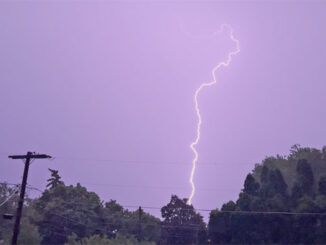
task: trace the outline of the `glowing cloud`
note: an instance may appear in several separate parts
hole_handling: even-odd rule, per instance
[[[229,25],[223,24],[220,28],[220,32],[224,30],[224,28],[230,29],[229,30],[230,39],[236,44],[236,49],[228,54],[227,56],[227,60],[219,63],[213,68],[212,72],[212,76],[213,80],[210,82],[206,83],[202,83],[197,90],[196,90],[194,95],[195,109],[198,120],[197,127],[197,134],[195,140],[190,145],[190,147],[194,154],[194,158],[192,162],[192,167],[190,176],[189,181],[191,185],[192,190],[190,195],[188,199],[188,204],[191,205],[196,190],[194,182],[194,176],[198,159],[198,153],[195,147],[199,142],[201,133],[200,131],[201,129],[202,119],[198,103],[198,98],[199,94],[204,87],[209,87],[217,83],[216,76],[215,74],[222,66],[227,67],[231,63],[232,59],[232,57],[240,52],[240,48],[239,41],[234,37],[233,33],[233,29]]]

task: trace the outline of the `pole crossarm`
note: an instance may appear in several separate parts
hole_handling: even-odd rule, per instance
[[[16,213],[16,217],[14,226],[12,242],[12,245],[17,245],[20,226],[20,222],[22,214],[24,199],[27,182],[29,167],[32,158],[33,159],[41,159],[52,158],[51,156],[44,154],[37,154],[34,152],[27,152],[27,154],[25,155],[14,155],[8,156],[9,158],[14,159],[24,159],[25,161],[24,171],[23,176],[18,205]]]
[[[51,156],[44,154],[37,154],[30,152],[29,151],[27,155],[12,155],[8,156],[8,158],[15,159],[28,159],[26,158],[35,159],[41,159],[52,158]]]

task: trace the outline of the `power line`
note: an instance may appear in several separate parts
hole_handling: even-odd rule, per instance
[[[70,218],[66,216],[60,215],[54,212],[49,212],[49,213],[65,219],[72,222],[73,223],[78,224],[85,227],[90,228],[94,228],[91,226],[89,226],[85,224]],[[185,224],[181,226],[183,227],[198,227],[202,225],[198,224],[193,224],[189,223],[191,224]],[[175,225],[166,224],[162,224],[161,220],[159,224],[161,228],[162,227],[175,227]],[[101,225],[117,225],[117,223],[111,222],[101,222]],[[97,216],[93,216],[90,218],[100,218]],[[104,231],[104,229],[103,229],[96,229],[101,231]],[[118,228],[120,231],[124,229],[122,229]],[[142,206],[141,208],[143,208]],[[136,210],[135,212],[137,212]]]
[[[326,213],[314,212],[299,212],[279,211],[243,211],[239,210],[233,211],[227,211],[215,209],[214,209],[213,209],[193,208],[194,211],[208,212],[217,211],[218,213],[222,213],[247,214],[274,214],[293,215],[319,215],[323,216],[326,215]],[[157,210],[161,210],[162,208],[163,207],[149,206],[135,205],[131,205],[117,204],[119,205],[126,209],[129,208],[136,208],[136,209],[140,207],[143,209]],[[192,208],[191,207],[187,208],[183,208],[179,207],[178,208],[170,207],[172,208],[166,207],[164,208],[169,209],[188,210],[192,210]],[[78,210],[75,210],[75,211],[79,211]],[[80,211],[82,211],[83,210],[79,210]],[[65,202],[68,203],[70,202]]]
[[[217,211],[218,213],[241,214],[270,214],[293,215],[304,215],[325,216],[326,213],[296,212],[271,211],[219,211],[215,209],[200,209],[193,209],[199,211]],[[94,230],[107,234],[108,230],[104,228],[96,227],[91,226],[71,218],[64,215],[61,215],[55,212],[48,211],[49,214],[55,215],[73,223]],[[66,232],[72,233],[72,232],[76,231],[69,227],[69,223],[60,226],[56,226],[50,222],[47,222],[47,226],[54,228],[63,228],[65,234],[60,233],[53,230],[49,231],[54,234],[59,235],[66,238],[70,235]],[[178,225],[179,228],[186,229],[197,229],[203,226],[200,224],[194,224],[190,223],[188,224]],[[163,224],[162,221],[159,223],[154,223],[149,225],[159,225],[160,228],[175,228],[176,225],[169,224]],[[117,232],[130,232],[130,230],[125,227],[117,227]],[[121,205],[124,209],[131,208],[139,208],[139,205]],[[157,209],[155,210],[161,209],[161,207],[149,206],[141,206],[142,209]],[[99,224],[102,225],[117,225],[117,222],[110,222],[106,221]],[[96,215],[85,215],[89,219],[99,219],[100,217]],[[26,188],[34,189],[43,192],[37,188],[30,186]],[[191,210],[190,206],[189,208],[176,208],[183,210]],[[174,233],[173,237],[184,237]],[[74,211],[86,211],[79,209],[74,209]],[[170,209],[175,209],[171,207]]]
[[[1,183],[0,181],[1,186],[2,184],[7,185],[16,186],[21,184],[14,183],[2,182]]]
[[[6,203],[13,197],[15,197],[13,196],[19,192],[17,191],[21,188],[19,187],[21,186],[17,185],[16,190],[15,188],[12,192],[12,194],[10,194],[8,198],[0,204],[0,207],[4,205]]]
[[[87,157],[83,157],[63,156],[58,156],[52,159],[58,159],[76,161],[87,161],[100,162],[114,164],[114,163],[127,164],[135,164],[156,165],[160,165],[158,164],[167,165],[191,165],[191,161],[173,161],[153,160],[131,160],[111,159],[103,159]],[[200,161],[201,166],[205,165],[220,166],[224,164],[213,161],[210,162],[206,161]],[[235,165],[253,165],[250,163],[243,163],[239,164],[239,163]]]
[[[89,228],[93,228],[95,227],[85,225],[84,223],[79,222],[75,222],[67,217],[66,217],[52,213],[53,214],[66,219],[73,222],[73,223],[78,224],[84,227]],[[126,232],[130,233],[130,229],[129,229],[125,227],[123,228],[122,227],[115,229],[118,231],[114,233],[125,232]],[[191,225],[183,225],[182,228],[194,229],[195,228],[202,227],[199,225],[193,225],[189,224]],[[77,232],[71,228],[67,226],[63,226],[64,231],[66,232],[68,231],[72,233],[70,234]],[[96,231],[100,231],[104,234],[107,234],[108,232],[109,231],[105,229],[101,229],[97,227],[98,228],[95,228]],[[175,228],[175,226],[173,225],[168,225],[160,224],[160,227],[163,228],[167,228],[172,227],[170,228]],[[65,238],[70,235],[67,234],[67,236],[55,231],[51,230],[50,232],[56,234],[60,234],[60,236],[65,237]],[[54,225],[54,224],[48,222],[46,225],[51,227],[54,228],[59,228],[59,227]],[[101,223],[101,225],[109,225],[111,224],[116,225],[116,223],[108,222],[104,223]],[[170,237],[184,237],[183,235],[173,234],[174,235],[170,235]],[[83,237],[86,238],[88,237]]]
[[[245,211],[241,210],[235,211],[227,211],[214,209],[194,208],[195,211],[208,212],[216,211],[220,213],[233,213],[238,214],[236,213],[249,214],[274,214],[293,215],[319,215],[323,216],[326,215],[326,213],[314,212],[300,212],[280,211]],[[126,205],[118,204],[121,206],[126,209],[129,208],[139,208],[139,206],[143,209],[156,210],[161,210],[162,208],[163,207],[150,206],[134,205]],[[38,191],[42,193],[43,191],[35,187],[29,186],[26,188]],[[180,209],[187,210],[191,210],[190,206],[189,208],[177,208]],[[171,208],[165,207],[169,209],[174,209],[172,206]],[[1,181],[0,184],[2,184]],[[70,202],[65,202],[68,203]]]
[[[143,189],[141,188],[148,189],[181,189],[186,190],[184,189],[189,189],[189,187],[183,186],[147,186],[143,185],[139,186],[131,185],[115,185],[103,183],[95,183],[81,182],[77,182],[84,185],[91,185],[104,186],[116,188],[126,188]],[[198,190],[209,191],[228,190],[232,190],[237,191],[240,189],[232,188],[218,188],[220,189],[212,188],[200,188],[199,186]]]
[[[326,213],[317,213],[309,212],[296,212],[276,211],[231,211],[227,211],[214,209],[210,209],[194,208],[195,211],[209,212],[216,211],[219,213],[230,213],[257,214],[275,214],[294,215],[326,215]],[[144,209],[149,209],[158,210],[162,209],[162,207],[144,206],[140,206]],[[139,206],[133,205],[120,205],[126,208],[136,208]],[[187,210],[192,210],[189,208],[177,208],[175,209]],[[174,209],[173,207],[170,208],[166,207],[164,208],[170,209]]]
[[[131,165],[129,164],[136,165],[169,165],[184,165],[191,166],[191,161],[187,161],[183,160],[179,161],[161,160],[144,160],[122,159],[114,159],[104,158],[102,159],[89,157],[65,156],[57,156],[50,159],[52,160],[56,160],[56,159],[60,160],[79,161],[85,161],[90,162],[88,161],[110,164],[116,164],[114,163],[124,164]],[[216,167],[223,166],[224,163],[216,161],[198,161],[200,162],[200,166],[214,166]],[[241,163],[231,163],[231,165],[242,166],[251,166],[256,164],[258,163],[252,163],[245,162]],[[1,157],[2,156],[7,157],[9,153],[5,154],[0,152]]]
[[[97,183],[81,182],[77,182],[83,185],[87,185],[87,186],[91,185],[98,186],[103,186],[115,188],[124,188],[129,189],[127,188],[136,189],[162,189],[164,190],[175,189],[173,190],[178,189],[184,190],[189,189],[189,187],[183,186],[158,186],[138,185],[139,186],[131,185],[118,185],[103,183]],[[198,187],[197,189],[199,190],[206,191],[211,191],[228,190],[238,191],[242,188],[202,188]],[[0,184],[3,183],[7,183],[8,185],[9,183],[5,182],[0,182]],[[9,185],[15,185],[17,184],[10,183],[11,184]]]
[[[159,226],[162,228],[173,228],[178,227],[184,229],[196,229],[202,227],[202,225],[200,224],[189,224],[177,225],[164,224],[160,221]],[[95,228],[92,226],[90,226],[70,218],[66,216],[60,215],[56,213],[52,212],[49,212],[49,213],[65,219],[69,221],[87,228]],[[257,213],[273,213],[300,214],[319,214],[326,215],[326,213],[300,213],[280,212],[254,212]],[[117,232],[122,232],[127,231],[125,232],[130,232],[130,230],[125,227],[118,227],[116,228]],[[108,233],[108,231],[109,230],[97,227],[96,226],[95,230],[100,231],[104,234]],[[63,224],[63,228],[66,232],[68,229],[71,233],[75,231],[68,226],[64,225]],[[118,223],[108,222],[101,222],[101,225],[115,225]],[[50,223],[46,224],[53,227],[53,228],[57,228],[57,227]],[[176,234],[172,236],[179,237],[183,237],[182,235],[178,235]],[[144,208],[154,208],[156,209],[158,207],[141,207]],[[237,211],[229,211],[238,213],[241,211],[235,212]],[[138,207],[136,206],[127,206],[130,207]],[[92,217],[99,218],[98,216],[94,216]],[[247,211],[251,213],[253,212],[251,211]],[[224,212],[229,212],[227,211],[221,211]],[[126,205],[122,207],[127,207]],[[56,233],[56,232],[51,231],[51,232]],[[242,213],[244,212],[246,211],[242,211]]]

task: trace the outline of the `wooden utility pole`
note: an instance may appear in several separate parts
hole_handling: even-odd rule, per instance
[[[25,163],[23,176],[21,188],[20,192],[20,196],[16,213],[16,217],[14,227],[12,241],[12,245],[16,245],[17,243],[19,232],[21,216],[22,216],[22,212],[26,187],[29,168],[29,167],[31,159],[40,159],[51,158],[51,156],[43,154],[36,154],[31,152],[27,152],[27,155],[15,155],[9,156],[9,158],[14,159],[20,159],[25,160]]]
[[[138,230],[138,241],[140,242],[142,239],[142,227],[141,223],[142,215],[142,209],[140,205],[138,211],[139,218],[138,222],[139,220],[138,227],[139,225]]]

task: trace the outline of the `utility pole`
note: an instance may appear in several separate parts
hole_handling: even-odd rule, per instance
[[[138,210],[139,214],[139,225],[138,223],[139,227],[137,228],[139,228],[138,233],[139,231],[138,236],[138,241],[140,242],[142,239],[142,228],[141,221],[142,213],[142,209],[140,205]]]
[[[16,217],[14,227],[12,241],[12,245],[16,245],[17,243],[19,232],[21,216],[22,216],[22,212],[26,187],[29,168],[29,167],[31,159],[40,159],[51,158],[51,156],[44,154],[36,154],[32,152],[27,152],[27,155],[16,155],[8,156],[9,158],[14,159],[20,159],[25,160],[25,163],[23,176],[18,205],[16,213]]]

